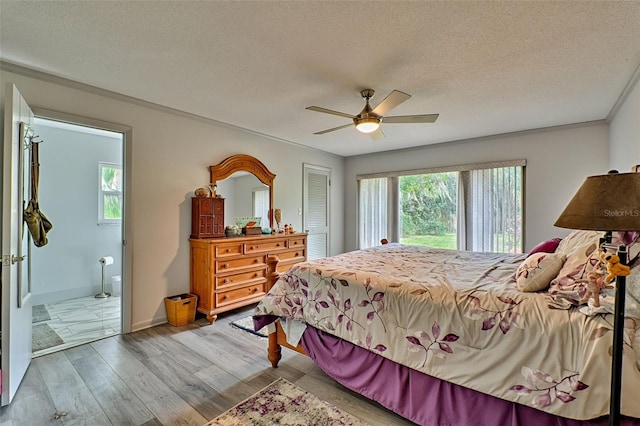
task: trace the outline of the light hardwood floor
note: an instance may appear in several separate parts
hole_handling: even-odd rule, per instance
[[[409,425],[413,424],[369,400],[346,389],[330,378],[306,357],[285,349],[278,369],[272,369],[266,357],[266,340],[232,328],[230,322],[250,314],[252,307],[222,314],[212,326],[204,318],[183,327],[173,327],[167,324],[125,335],[115,336],[34,359],[11,405],[0,409],[0,426],[36,425],[202,425],[282,376],[304,389],[373,425]],[[67,413],[56,419],[56,413]]]

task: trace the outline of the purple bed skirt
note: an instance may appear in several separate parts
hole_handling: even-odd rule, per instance
[[[437,379],[396,363],[372,352],[314,328],[309,325],[302,337],[301,345],[316,364],[330,376],[346,387],[375,401],[387,408],[420,425],[493,426],[555,426],[583,426],[608,425],[607,416],[592,420],[581,421],[558,417],[532,408],[497,398],[457,385]],[[621,425],[640,425],[640,419],[623,418]],[[257,322],[270,322],[263,317]]]

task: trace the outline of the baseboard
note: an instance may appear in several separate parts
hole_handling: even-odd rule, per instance
[[[131,331],[133,332],[138,331],[149,328],[159,325],[164,324],[168,322],[166,316],[165,317],[159,318],[153,318],[149,320],[141,321],[132,324]]]
[[[94,296],[102,291],[102,285],[93,285],[95,286],[82,287],[36,294],[37,293],[32,293],[31,297],[32,301],[32,305],[36,305],[49,303],[53,303],[66,300],[90,296]],[[111,292],[111,283],[106,283],[105,288],[105,292]]]

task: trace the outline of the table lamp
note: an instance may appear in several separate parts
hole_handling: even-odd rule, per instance
[[[614,231],[640,231],[640,174],[636,165],[633,173],[620,173],[611,170],[607,175],[588,176],[555,223],[559,227],[574,229],[605,231],[609,234]],[[617,275],[615,295],[611,387],[609,418],[609,425],[620,425],[620,418],[622,368],[624,344],[623,337],[625,307],[626,277]],[[620,246],[617,251],[622,264],[626,264],[627,254],[624,246]]]

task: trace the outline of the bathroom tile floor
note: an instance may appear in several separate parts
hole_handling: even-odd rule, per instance
[[[113,296],[103,299],[87,296],[48,304],[44,304],[52,319],[45,321],[65,342],[61,345],[55,346],[34,352],[32,356],[37,357],[121,333],[121,296]]]

